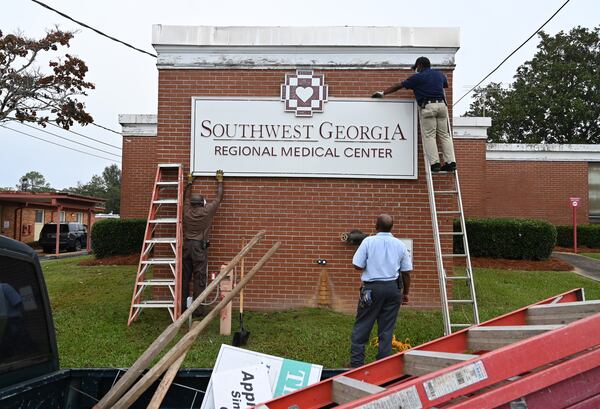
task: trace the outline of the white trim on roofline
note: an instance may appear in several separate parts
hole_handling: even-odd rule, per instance
[[[590,162],[600,162],[600,145],[592,144],[510,144],[488,143],[486,149],[486,160],[499,161],[567,161]]]
[[[124,136],[152,137],[157,136],[157,115],[153,114],[121,114],[117,117],[122,127],[122,132],[120,133]]]
[[[454,58],[459,46],[459,28],[385,27],[233,27],[177,26],[153,25],[153,45],[158,55],[157,66],[162,69],[192,68],[283,69],[302,67],[333,69],[408,69],[420,55],[427,56],[436,68],[454,68]]]

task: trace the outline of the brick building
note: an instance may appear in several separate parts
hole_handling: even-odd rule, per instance
[[[43,226],[47,223],[66,222],[78,222],[86,225],[89,232],[95,220],[95,214],[103,209],[104,199],[68,193],[42,193],[2,191],[0,195],[0,234],[7,236],[26,243],[32,243],[37,241]],[[81,243],[89,248],[89,243]]]
[[[121,217],[146,217],[157,163],[180,163],[199,176],[195,189],[212,199],[216,183],[209,173],[221,166],[225,171],[225,198],[215,219],[211,236],[210,271],[217,271],[219,265],[233,257],[241,246],[259,230],[267,229],[267,237],[257,253],[279,240],[283,245],[276,255],[251,282],[246,292],[249,308],[257,310],[282,309],[316,305],[321,276],[326,272],[331,306],[339,311],[354,311],[360,279],[350,263],[356,247],[340,241],[340,234],[356,229],[372,233],[376,215],[386,211],[395,217],[395,236],[412,240],[414,267],[411,307],[438,308],[439,294],[430,214],[420,138],[402,131],[402,138],[415,146],[403,150],[415,173],[397,177],[387,174],[379,178],[350,168],[345,174],[327,173],[311,176],[313,161],[298,164],[291,159],[273,171],[280,158],[259,158],[255,160],[256,169],[271,169],[249,175],[238,169],[243,158],[224,158],[212,168],[197,158],[209,150],[196,147],[211,131],[210,122],[197,122],[204,111],[239,105],[222,115],[233,120],[250,112],[262,115],[281,98],[288,77],[310,68],[314,77],[324,78],[330,100],[323,105],[323,117],[344,101],[365,103],[373,91],[383,89],[411,75],[410,67],[418,56],[427,55],[434,67],[443,71],[452,87],[454,57],[459,45],[457,28],[343,27],[296,28],[276,27],[180,27],[159,25],[153,27],[153,43],[158,55],[158,115],[122,115],[123,145]],[[568,222],[562,211],[569,194],[586,198],[580,212],[587,212],[587,162],[557,160],[549,164],[519,158],[511,154],[501,155],[502,148],[486,145],[487,118],[455,118],[454,133],[466,217],[507,216],[543,216],[554,222]],[[402,90],[385,101],[413,101],[412,92]],[[333,159],[315,164],[325,168],[342,162]],[[360,122],[367,114],[357,109],[353,121]],[[556,181],[549,190],[541,186],[549,177]],[[452,229],[449,217],[440,225],[443,230]],[[405,122],[416,130],[416,116]],[[287,170],[288,165],[303,168],[300,173]],[[452,243],[448,240],[442,243],[444,253]],[[325,266],[315,263],[319,259],[328,260]],[[448,93],[448,106],[452,106],[452,93]],[[290,112],[288,122],[297,123]],[[228,137],[229,127],[222,130]],[[284,102],[278,111],[284,112]]]

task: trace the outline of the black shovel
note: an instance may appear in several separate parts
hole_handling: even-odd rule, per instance
[[[240,331],[236,331],[233,336],[232,345],[237,347],[239,346],[246,345],[248,341],[250,335],[250,331],[247,331],[244,326],[243,317],[244,290],[241,290],[240,295],[240,310],[239,315],[240,327]],[[242,259],[241,262],[240,281],[244,276],[244,259]]]

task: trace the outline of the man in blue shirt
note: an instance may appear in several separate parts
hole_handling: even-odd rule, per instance
[[[383,214],[377,217],[376,228],[377,234],[364,239],[353,257],[353,264],[355,268],[362,271],[361,279],[362,283],[356,317],[351,339],[351,367],[358,367],[364,365],[365,353],[365,347],[372,329],[377,320],[378,326],[379,349],[376,359],[381,359],[391,354],[392,340],[400,305],[407,303],[410,285],[410,273],[412,269],[412,260],[406,245],[390,233],[393,226],[393,217],[387,214]]]
[[[433,172],[441,171],[455,171],[456,165],[453,144],[448,125],[448,110],[445,98],[444,88],[448,88],[447,78],[440,71],[431,69],[430,59],[420,56],[412,67],[417,73],[406,80],[394,85],[383,91],[379,91],[373,94],[372,98],[382,98],[386,95],[397,91],[403,88],[412,89],[419,107],[419,116],[423,138],[423,143],[426,156]],[[439,139],[445,166],[440,166],[439,155],[435,138]]]

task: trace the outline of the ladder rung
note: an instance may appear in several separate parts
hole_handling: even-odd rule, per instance
[[[160,187],[161,186],[178,186],[179,182],[175,181],[160,181],[155,184]]]
[[[463,232],[439,232],[440,235],[463,235]]]
[[[469,300],[471,299],[467,300],[447,300],[448,303],[459,304],[472,304],[473,302],[473,300]]]
[[[172,243],[176,243],[176,238],[166,237],[168,238],[155,238],[148,240],[145,241],[145,243],[152,243],[156,244],[161,243],[169,244]]]
[[[173,308],[175,304],[171,301],[167,300],[146,300],[148,301],[143,301],[139,303],[134,304],[133,307],[138,308]]]
[[[153,201],[154,204],[177,204],[178,202],[178,200],[176,199],[161,199]]]
[[[159,219],[149,220],[148,223],[153,223],[157,224],[161,223],[163,224],[167,224],[171,223],[172,224],[177,223],[177,219],[175,218],[163,218]]]
[[[468,276],[446,276],[446,279],[451,280],[468,279],[470,279],[470,277]]]
[[[441,214],[458,214],[462,213],[458,210],[453,210],[451,211],[439,211],[436,213]]]
[[[435,191],[433,192],[437,195],[442,194],[456,194],[459,192],[456,190],[452,190],[448,191]]]
[[[463,324],[458,323],[456,324],[450,324],[451,327],[460,327],[465,328],[473,326],[475,324],[465,324],[467,323]]]
[[[466,254],[442,254],[443,257],[466,257]]]
[[[177,168],[181,167],[181,164],[171,163],[165,163],[161,164],[156,165],[160,168]]]
[[[175,281],[171,279],[151,279],[143,281],[136,283],[140,286],[142,285],[149,286],[171,286],[175,285]]]
[[[168,258],[153,258],[146,260],[142,261],[142,264],[158,265],[159,264],[174,264],[176,261],[176,259]]]

